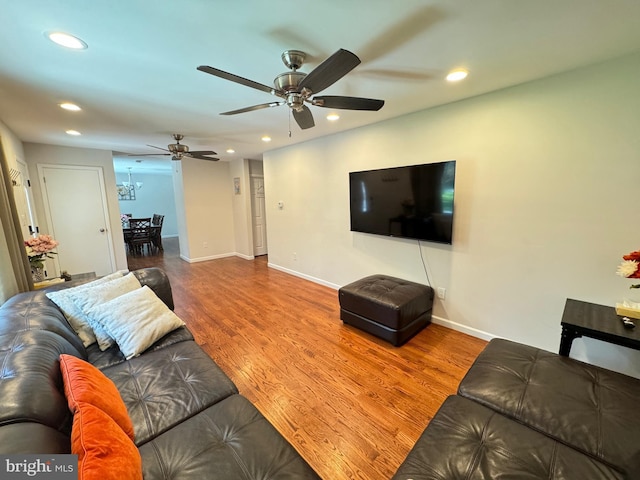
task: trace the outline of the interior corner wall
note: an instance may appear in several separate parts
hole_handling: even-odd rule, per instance
[[[499,336],[557,352],[559,346],[563,308],[567,297],[612,306],[626,295],[631,281],[614,275],[623,254],[639,249],[638,179],[640,175],[640,97],[638,89],[640,54],[636,54],[301,144],[265,153],[264,158],[270,266],[338,288],[368,274],[383,273],[427,284],[427,271],[433,287],[446,287],[446,301],[437,300],[433,311],[438,322],[487,338]],[[454,236],[451,246],[350,232],[348,173],[352,171],[443,161],[457,159]],[[576,339],[571,356],[640,377],[640,352],[588,339]]]
[[[230,171],[229,188],[232,193],[233,216],[235,251],[237,256],[247,259],[254,259],[251,202],[250,177],[249,159],[237,159],[230,162]]]
[[[6,160],[10,168],[17,168],[17,160],[20,159],[24,160],[24,150],[22,142],[15,135],[5,124],[0,121],[0,138],[2,141],[2,146]]]
[[[18,286],[11,265],[7,240],[4,234],[2,222],[0,220],[0,305],[9,298],[18,293]],[[9,168],[17,168],[17,159],[24,159],[24,153],[22,143],[8,127],[0,120],[0,147],[2,149]]]
[[[71,165],[101,167],[103,172],[107,199],[107,205],[116,264],[116,269],[127,269],[126,252],[124,246],[124,242],[118,241],[123,235],[117,196],[115,176],[111,151],[94,149],[69,147],[32,143],[24,143],[25,160],[28,166],[32,183],[35,207],[41,231],[45,232],[49,230],[47,223],[42,195],[42,190],[37,169],[37,164]],[[73,212],[69,212],[69,218],[73,218]]]
[[[174,187],[176,195],[176,204],[181,258],[189,262],[198,262],[235,255],[234,232],[232,201],[232,181],[230,177],[230,168],[228,162],[215,162],[192,159],[184,159],[174,167]]]

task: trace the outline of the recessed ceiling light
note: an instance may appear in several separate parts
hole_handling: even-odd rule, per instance
[[[80,111],[81,109],[79,106],[72,103],[60,103],[59,106],[64,109],[70,111]]]
[[[326,116],[327,120],[332,121],[336,121],[341,117],[337,114],[333,113]]]
[[[260,139],[264,142],[270,142],[271,140],[271,136],[270,138],[267,134]]]
[[[450,82],[454,82],[459,81],[465,79],[468,75],[468,71],[467,71],[463,69],[452,70],[446,77],[446,80]]]
[[[69,129],[71,130],[66,130],[66,133],[69,135],[75,136],[79,136],[82,134],[76,130],[73,130]]]
[[[230,148],[226,150],[226,153],[232,154],[235,153],[235,150],[231,148]]]
[[[46,35],[51,41],[59,45],[69,48],[78,50],[87,49],[88,45],[84,41],[79,38],[69,34],[62,32],[50,32]]]

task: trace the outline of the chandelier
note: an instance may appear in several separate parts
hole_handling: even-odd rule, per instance
[[[136,189],[140,190],[143,186],[143,182],[138,181],[133,183],[131,173],[132,167],[128,167],[128,181],[123,181],[121,185],[117,185],[117,190],[120,200],[135,200],[135,191]]]

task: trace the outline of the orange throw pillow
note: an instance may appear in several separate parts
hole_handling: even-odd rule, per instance
[[[90,404],[101,410],[114,420],[131,440],[134,440],[134,429],[125,405],[114,383],[101,372],[98,368],[83,360],[67,354],[60,354],[60,364],[64,385],[65,394],[71,411],[76,414],[80,403]]]
[[[78,455],[78,480],[142,480],[142,461],[138,450],[132,441],[112,418],[101,410],[90,404],[78,402],[73,419],[71,442],[71,453]]]

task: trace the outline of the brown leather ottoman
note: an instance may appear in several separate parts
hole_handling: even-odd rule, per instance
[[[351,325],[391,343],[396,346],[402,345],[431,322],[433,298],[433,289],[428,286],[384,275],[372,275],[347,285],[339,289],[340,317],[345,324]]]

